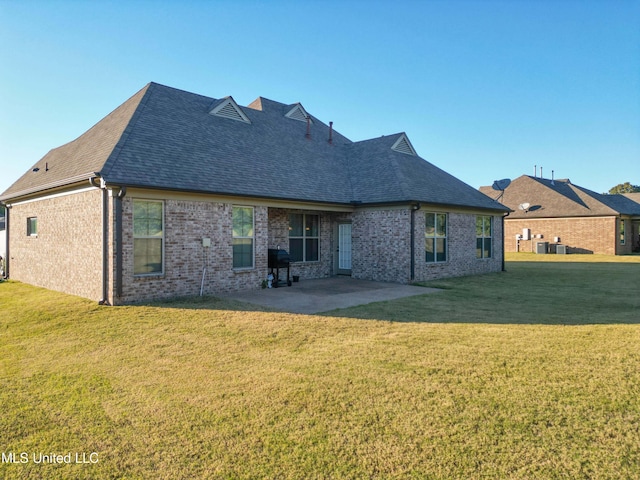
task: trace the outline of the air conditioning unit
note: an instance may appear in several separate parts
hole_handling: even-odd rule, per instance
[[[567,254],[567,247],[568,246],[559,244],[557,245],[556,246],[556,254]]]
[[[549,243],[547,242],[537,242],[536,245],[536,253],[539,254],[547,254],[548,252]]]

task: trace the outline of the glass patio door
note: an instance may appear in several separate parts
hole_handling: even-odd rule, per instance
[[[352,242],[351,243],[352,223],[340,223],[338,226],[338,266],[337,273],[340,275],[351,275]]]

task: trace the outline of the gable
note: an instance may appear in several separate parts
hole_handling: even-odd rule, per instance
[[[300,103],[296,103],[285,115],[285,117],[296,120],[304,122],[310,121],[311,125],[313,122],[310,117],[310,116],[302,106]]]
[[[211,109],[209,113],[217,116],[247,123],[251,123],[248,117],[244,113],[238,105],[230,95],[215,104],[215,106]]]
[[[408,139],[408,137],[403,133],[393,145],[391,149],[398,152],[410,155],[416,156],[417,154],[415,150]]]
[[[262,111],[263,109],[263,97],[259,97],[254,100],[254,101],[250,103],[247,107],[252,109]]]

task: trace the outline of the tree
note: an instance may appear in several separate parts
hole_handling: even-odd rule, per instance
[[[626,182],[623,184],[619,184],[609,190],[608,194],[612,194],[633,193],[640,192],[640,186],[636,185],[632,185],[630,182]]]

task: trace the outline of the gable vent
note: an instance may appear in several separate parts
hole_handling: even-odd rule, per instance
[[[285,117],[300,121],[306,122],[309,115],[304,109],[301,104],[296,104],[289,112],[285,114]],[[310,123],[313,124],[313,123],[310,119]]]
[[[233,99],[232,97],[227,97],[218,105],[211,110],[210,114],[234,120],[241,121],[245,123],[251,123],[248,117],[244,114],[240,108]]]
[[[395,151],[409,155],[416,156],[416,152],[409,141],[404,133],[394,144],[391,148]]]

